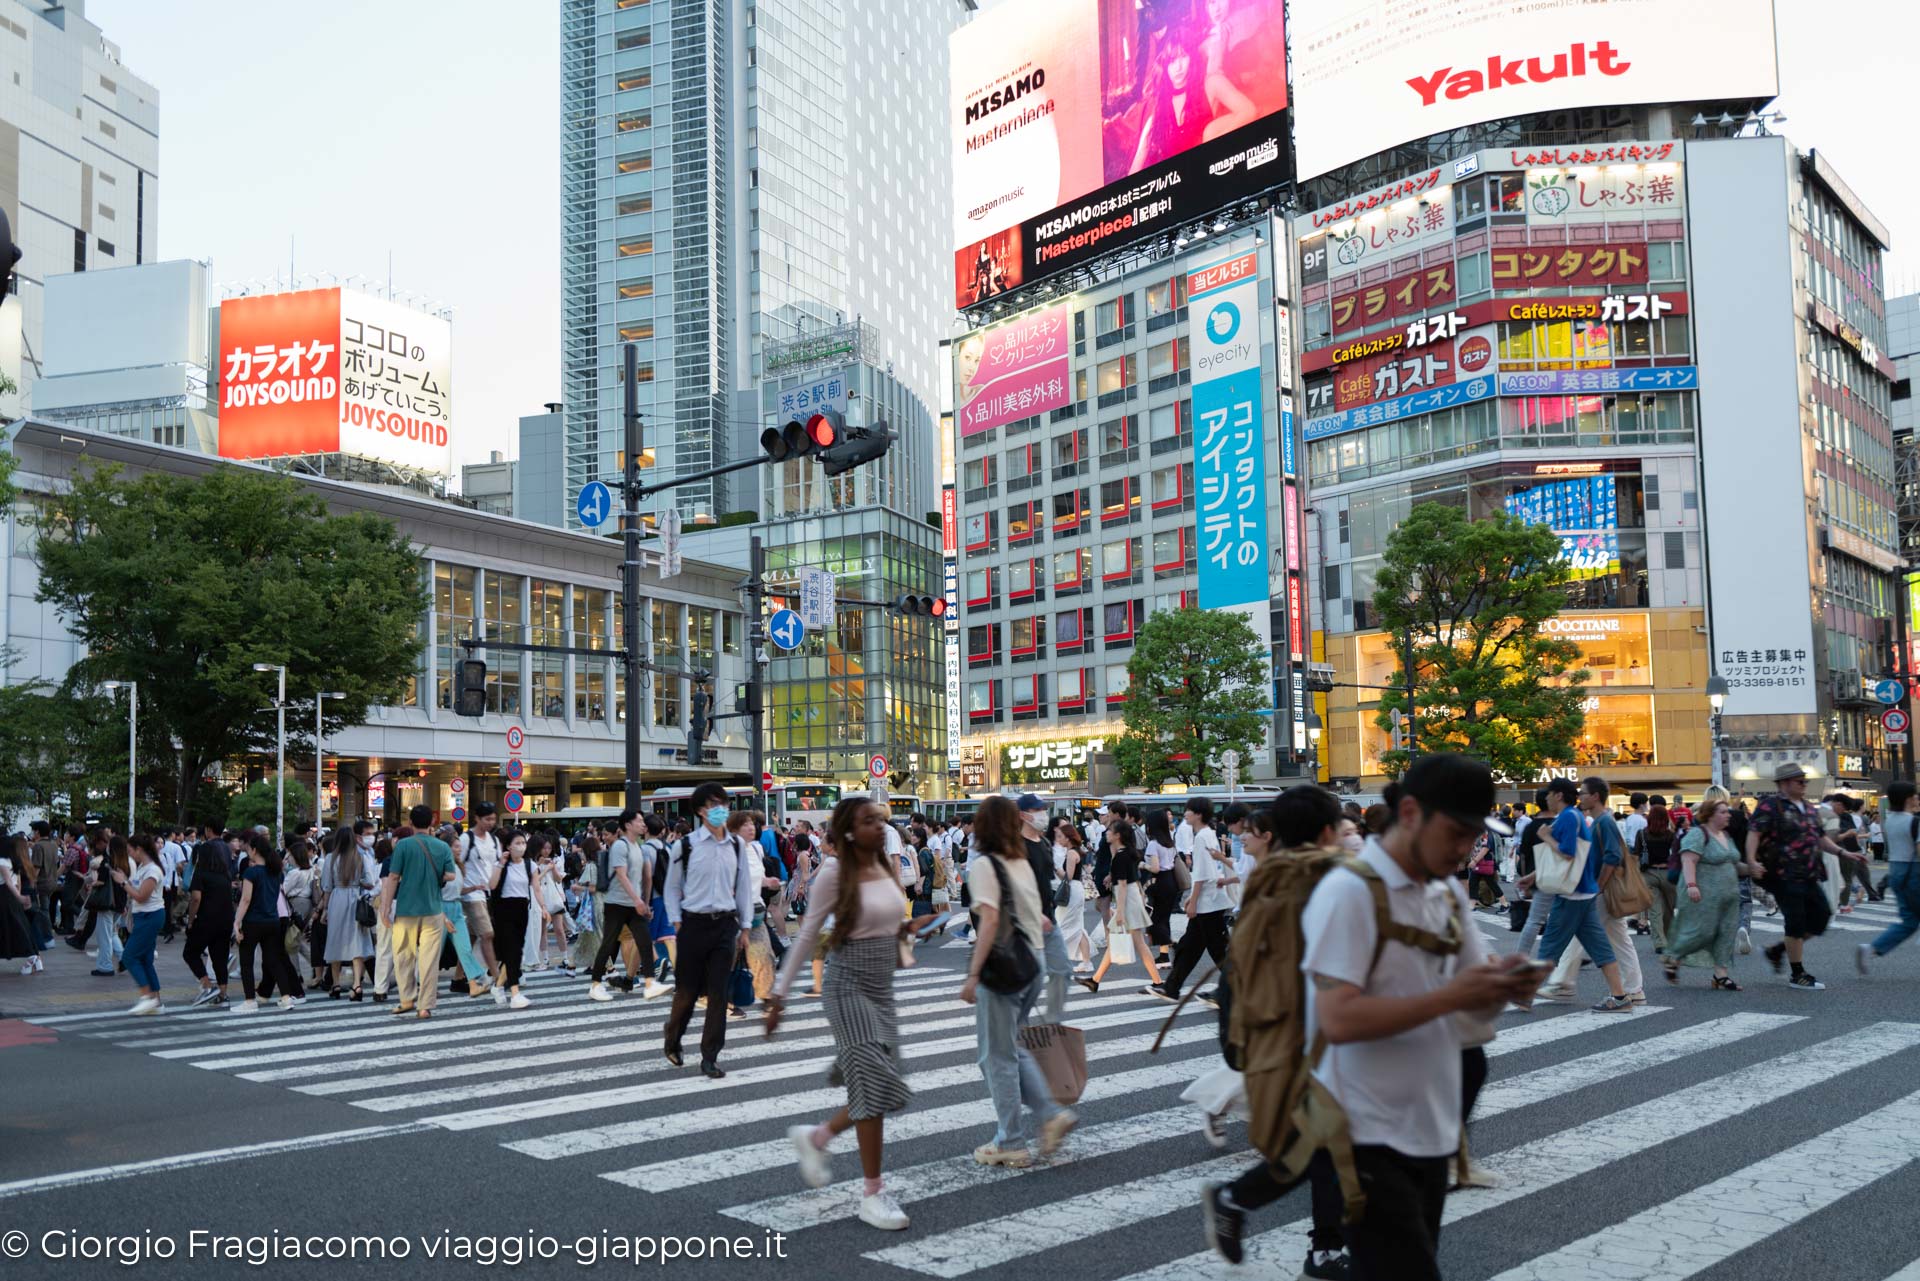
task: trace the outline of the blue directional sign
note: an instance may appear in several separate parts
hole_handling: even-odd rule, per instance
[[[579,492],[576,503],[576,512],[581,523],[588,528],[598,527],[612,515],[612,496],[609,488],[605,483],[595,480],[584,485]]]
[[[773,615],[768,628],[768,635],[780,649],[791,650],[796,648],[805,640],[806,628],[799,614],[790,609],[781,609]]]
[[[1874,683],[1872,694],[1875,700],[1881,704],[1889,706],[1899,703],[1905,695],[1904,684],[1897,679],[1885,678]]]

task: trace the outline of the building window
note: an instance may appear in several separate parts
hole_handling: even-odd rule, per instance
[[[117,129],[108,121],[102,120],[98,122],[99,132],[109,138],[113,138],[117,137]]]
[[[1149,439],[1155,442],[1179,439],[1188,433],[1191,413],[1190,402],[1183,400],[1171,405],[1154,408],[1149,413]]]
[[[1043,615],[1026,618],[1016,619],[1010,624],[1009,653],[1013,658],[1033,657],[1043,649],[1046,639],[1046,622]]]
[[[619,330],[619,334],[622,341],[631,342],[648,340],[654,338],[654,322],[648,320],[621,326]]]
[[[452,681],[456,659],[465,657],[465,651],[453,642],[473,635],[475,596],[475,569],[439,563],[434,567],[434,621],[436,638],[435,675],[437,702],[442,709],[452,709]]]
[[[565,584],[534,579],[529,585],[530,644],[564,646],[566,642]],[[529,656],[530,678],[528,709],[530,715],[558,719],[566,715],[565,688],[565,655],[534,653]]]
[[[1185,528],[1177,528],[1156,533],[1153,542],[1153,559],[1155,572],[1184,570],[1185,564]]]
[[[1139,494],[1133,489],[1131,478],[1102,482],[1100,496],[1101,519],[1103,523],[1125,520],[1136,511],[1139,503]]]
[[[621,216],[644,214],[652,211],[653,203],[651,195],[643,195],[622,198],[617,202],[616,213]]]
[[[624,174],[649,171],[652,167],[651,152],[636,152],[621,156],[616,160],[616,168],[619,173]]]
[[[971,721],[990,721],[998,718],[999,681],[981,681],[968,684],[967,711]]]
[[[1130,675],[1127,666],[1122,663],[1105,667],[1105,680],[1107,691],[1107,703],[1112,706],[1124,703],[1130,684]]]
[[[1134,415],[1127,415],[1105,422],[1101,427],[1103,456],[1122,452],[1137,443],[1137,430]]]
[[[1121,539],[1102,545],[1102,576],[1104,583],[1127,579],[1133,573],[1137,559],[1135,539]]]
[[[1057,672],[1058,692],[1057,703],[1061,710],[1083,707],[1086,700],[1086,670],[1075,668]]]
[[[993,569],[970,570],[965,576],[966,603],[970,607],[990,606],[993,602]]]
[[[631,257],[651,254],[653,250],[653,240],[651,236],[647,236],[621,242],[617,245],[616,254],[621,257]]]
[[[616,121],[616,130],[623,132],[628,132],[651,127],[651,111],[638,111],[619,114]]]
[[[1036,674],[1012,677],[1010,693],[1011,711],[1017,716],[1022,713],[1037,713],[1043,694],[1044,678]]]
[[[1008,508],[1006,512],[1007,534],[1010,543],[1030,539],[1041,519],[1038,502],[1025,501]]]
[[[681,667],[683,608],[680,602],[653,600],[651,606],[653,661],[667,668]],[[682,679],[662,674],[655,677],[653,725],[660,727],[678,727],[683,724],[682,703]]]
[[[1095,308],[1095,335],[1104,335],[1122,329],[1132,321],[1131,295],[1124,294],[1111,300],[1097,304]]]
[[[1053,522],[1056,532],[1071,532],[1089,515],[1086,490],[1077,489],[1058,493],[1053,496]]]
[[[1150,476],[1150,492],[1152,505],[1156,510],[1180,504],[1185,499],[1184,465],[1176,465],[1156,469]]]
[[[524,581],[520,576],[489,571],[484,574],[482,630],[485,637],[512,642],[525,642],[522,596]],[[510,654],[489,662],[486,680],[488,710],[507,715],[516,715],[521,713],[521,671],[520,654]]]
[[[1145,292],[1146,315],[1150,319],[1174,312],[1185,304],[1185,275],[1177,275],[1168,280],[1146,286]]]
[[[648,46],[651,42],[651,31],[645,28],[641,28],[620,33],[616,38],[616,51],[625,51]]]
[[[645,279],[624,281],[618,285],[618,295],[624,299],[634,299],[654,296],[654,281],[650,278]]]
[[[1056,553],[1053,559],[1052,578],[1056,594],[1065,594],[1071,591],[1079,591],[1089,585],[1091,552],[1085,548],[1071,551]]]
[[[1039,562],[1030,559],[1013,561],[1008,567],[1009,581],[1008,593],[1010,600],[1018,600],[1032,596],[1037,588],[1038,568]]]
[[[1070,467],[1081,461],[1085,453],[1086,434],[1084,430],[1075,430],[1058,435],[1053,438],[1053,463],[1056,468]]]
[[[1149,349],[1147,355],[1147,377],[1151,380],[1172,376],[1188,366],[1188,339],[1181,337]]]
[[[1134,635],[1136,616],[1134,601],[1109,602],[1104,608],[1104,637],[1109,646],[1124,642],[1130,644]]]
[[[1096,385],[1099,395],[1104,395],[1123,390],[1134,382],[1134,363],[1131,357],[1123,356],[1097,365]]]
[[[635,69],[618,74],[615,87],[621,92],[650,87],[652,83],[651,69]]]

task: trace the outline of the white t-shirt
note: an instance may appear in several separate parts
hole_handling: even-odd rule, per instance
[[[1177,854],[1190,854],[1193,848],[1194,829],[1182,818],[1174,827],[1174,849]]]
[[[1041,919],[1043,909],[1032,867],[1024,856],[996,859],[984,856],[969,858],[967,866],[967,882],[974,908],[1000,908],[1000,889],[998,869],[1005,867],[1014,897],[1014,910],[1020,932],[1038,958],[1044,947],[1044,937]]]
[[[498,838],[490,834],[484,835],[474,832],[460,840],[462,897],[469,902],[485,902],[488,896],[488,886],[495,868],[500,862],[502,855]]]
[[[1233,905],[1222,883],[1223,873],[1217,836],[1209,827],[1194,833],[1192,860],[1193,882],[1198,891],[1196,915],[1224,911]]]
[[[165,873],[157,863],[137,863],[132,869],[127,887],[129,910],[136,914],[165,911],[164,893]],[[155,888],[144,903],[135,901],[133,891],[144,882],[151,882]]]
[[[163,888],[169,889],[176,888],[179,883],[178,870],[187,858],[187,851],[177,843],[169,841],[162,845],[159,852],[160,862],[163,872]]]
[[[1626,817],[1619,822],[1625,856],[1634,856],[1638,837],[1648,827],[1648,821],[1645,815],[1631,810]]]
[[[1316,888],[1301,918],[1305,942],[1302,972],[1360,986],[1371,996],[1416,997],[1445,986],[1460,968],[1482,964],[1487,958],[1483,939],[1468,913],[1463,888],[1454,877],[1415,882],[1371,836],[1359,856],[1379,873],[1386,885],[1391,918],[1444,936],[1451,916],[1462,922],[1460,951],[1453,957],[1438,956],[1390,941],[1369,973],[1377,938],[1371,890],[1359,876],[1343,869],[1325,876]],[[1347,1112],[1352,1142],[1389,1146],[1409,1157],[1451,1157],[1459,1148],[1461,1129],[1460,1037],[1454,1018],[1440,1017],[1387,1039],[1329,1045],[1315,1074]],[[1308,982],[1307,1029],[1318,1029],[1314,987]]]
[[[524,860],[517,862],[508,862],[503,869],[500,888],[501,898],[525,899],[529,897],[529,885],[528,866]]]

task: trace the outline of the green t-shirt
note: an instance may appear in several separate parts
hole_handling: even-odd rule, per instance
[[[389,874],[400,877],[394,901],[395,917],[442,915],[441,878],[454,870],[451,851],[447,844],[435,837],[416,834],[400,842],[389,861]]]

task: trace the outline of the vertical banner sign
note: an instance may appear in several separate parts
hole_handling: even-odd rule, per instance
[[[1262,371],[1260,356],[1257,253],[1251,251],[1190,274],[1188,284],[1193,376],[1192,395],[1195,431],[1199,605],[1202,609],[1230,608],[1263,616],[1270,594],[1268,587]]]

